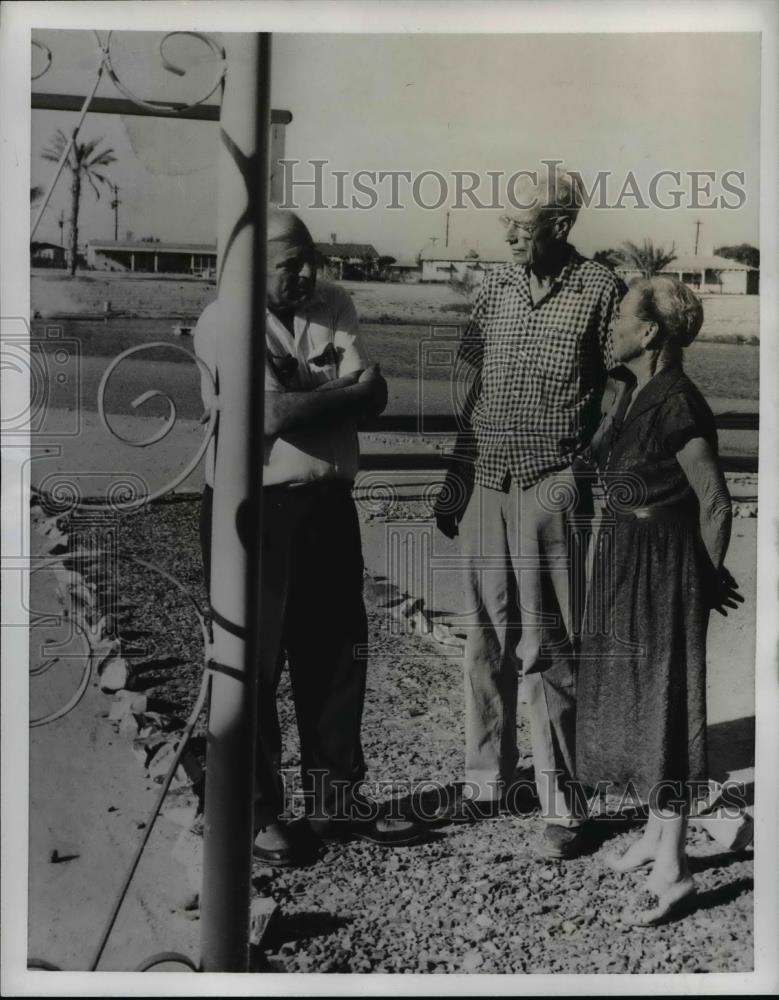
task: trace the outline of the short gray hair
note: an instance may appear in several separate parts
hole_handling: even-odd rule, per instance
[[[682,349],[688,347],[697,337],[703,322],[703,307],[701,301],[688,286],[678,279],[669,275],[657,275],[650,278],[639,279],[630,286],[639,290],[640,297],[637,309],[642,319],[656,322],[665,341],[671,351],[680,357]]]
[[[576,172],[570,171],[557,164],[548,163],[542,170],[534,171],[532,179],[527,173],[522,176],[518,184],[520,190],[534,195],[535,206],[546,215],[566,215],[574,223],[583,204],[583,183],[580,175]]]

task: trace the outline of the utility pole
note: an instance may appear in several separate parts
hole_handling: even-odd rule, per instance
[[[121,203],[118,196],[119,189],[118,185],[114,184],[113,187],[114,196],[111,202],[111,207],[114,213],[114,241],[118,243],[118,208]]]
[[[702,224],[700,220],[696,220],[695,223],[696,230],[695,241],[694,255],[696,256],[698,255],[699,241],[699,231]]]
[[[445,247],[448,248],[449,246],[449,239],[450,217],[450,211],[446,211],[446,220],[445,243]]]

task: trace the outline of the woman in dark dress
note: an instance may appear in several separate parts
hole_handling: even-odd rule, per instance
[[[622,916],[630,923],[648,924],[660,921],[696,892],[684,855],[688,805],[705,786],[708,778],[706,744],[706,630],[711,607],[735,606],[734,583],[722,566],[731,531],[731,502],[718,460],[715,424],[709,405],[682,369],[682,350],[695,339],[704,318],[701,303],[683,283],[662,275],[633,284],[623,300],[613,333],[614,354],[627,373],[623,389],[592,442],[606,494],[606,510],[596,543],[578,676],[576,768],[583,785],[634,796],[649,804],[649,820],[642,837],[610,865],[621,872],[653,865],[646,890]]]

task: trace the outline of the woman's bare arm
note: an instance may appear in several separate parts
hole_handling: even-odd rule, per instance
[[[711,444],[702,437],[691,438],[676,456],[699,501],[701,536],[712,563],[717,570],[721,569],[730,540],[732,516],[731,500],[718,458]]]
[[[701,536],[715,572],[712,592],[710,596],[711,607],[727,617],[726,608],[736,608],[745,600],[738,590],[738,585],[723,563],[730,539],[732,516],[731,500],[720,464],[715,451],[705,439],[698,437],[690,440],[677,454],[677,458],[699,500]]]

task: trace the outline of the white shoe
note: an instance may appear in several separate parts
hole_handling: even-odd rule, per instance
[[[745,850],[754,840],[754,821],[747,812],[736,816],[718,815],[698,817],[697,823],[724,849],[733,852],[739,852]]]

